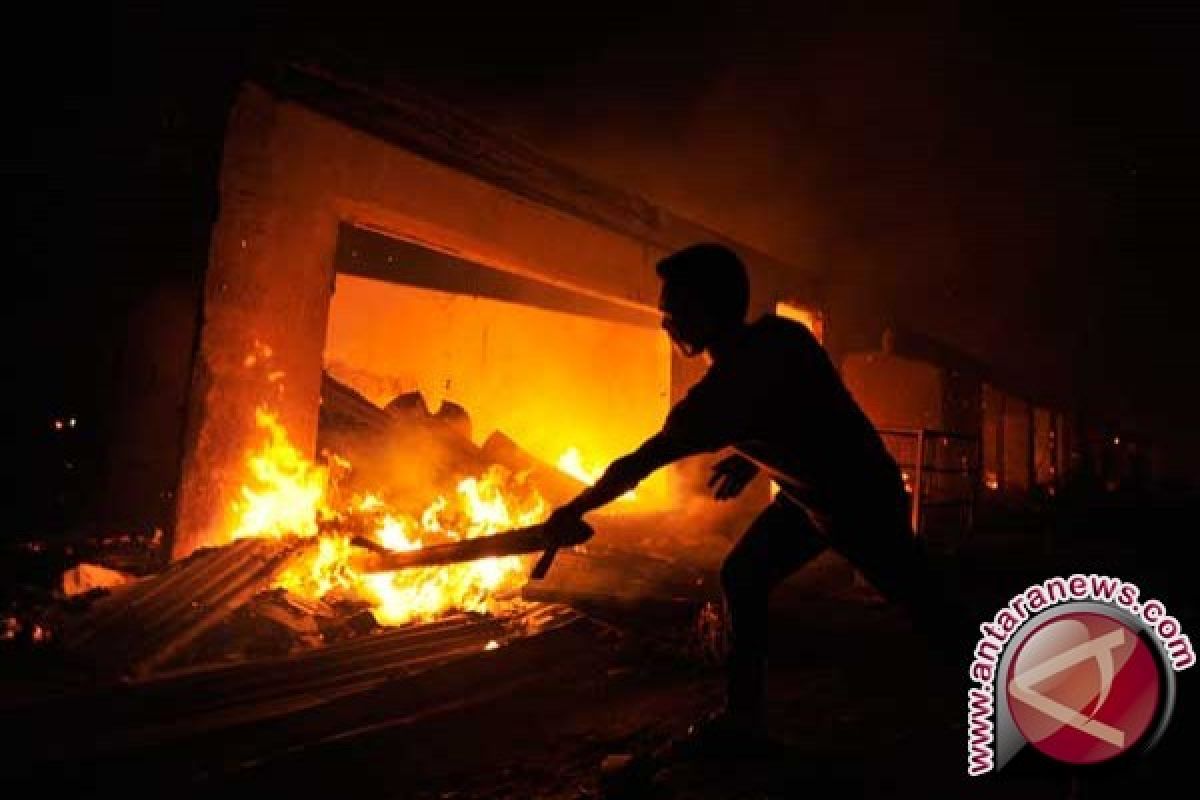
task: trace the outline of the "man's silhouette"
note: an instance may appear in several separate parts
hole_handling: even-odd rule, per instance
[[[803,325],[769,314],[747,325],[749,289],[745,267],[733,251],[716,244],[698,244],[676,253],[658,263],[664,329],[685,356],[707,354],[712,363],[706,374],[670,412],[662,429],[631,453],[614,461],[598,482],[551,515],[551,530],[619,497],[657,469],[690,455],[733,447],[734,453],[715,465],[709,484],[718,500],[736,497],[761,469],[771,474],[782,490],[746,531],[724,561],[721,578],[731,625],[726,709],[702,729],[708,741],[743,742],[764,735],[768,600],[773,589],[830,545],[847,558],[888,598],[906,604],[920,621],[933,613],[930,585],[909,522],[909,506],[899,469],[873,427],[848,392],[823,348]]]

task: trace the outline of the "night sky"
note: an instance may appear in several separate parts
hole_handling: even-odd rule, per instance
[[[6,69],[16,124],[6,131],[5,176],[20,200],[9,218],[18,244],[11,269],[32,277],[32,291],[9,285],[7,321],[31,347],[19,348],[9,376],[40,388],[22,394],[16,418],[53,407],[103,406],[101,386],[115,367],[122,315],[161,269],[192,275],[213,214],[222,112],[241,74],[274,54],[355,61],[372,73],[439,96],[565,162],[829,278],[833,327],[842,347],[873,347],[884,323],[893,320],[946,339],[994,366],[1003,381],[1048,401],[1081,400],[1085,409],[1150,431],[1195,474],[1198,316],[1189,288],[1196,261],[1191,235],[1199,217],[1194,44],[1200,36],[1200,14],[1190,3],[1105,5],[1076,14],[1077,4],[1001,4],[982,12],[943,4],[749,3],[621,4],[583,11],[561,4],[397,5],[386,13],[342,2],[300,11],[263,4],[199,4],[191,11],[100,9],[85,13],[26,10],[10,20]]]

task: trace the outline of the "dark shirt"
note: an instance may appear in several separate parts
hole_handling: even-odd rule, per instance
[[[662,433],[701,453],[731,446],[769,472],[789,497],[814,510],[838,513],[869,502],[891,502],[904,494],[899,470],[875,429],[849,393],[825,350],[805,326],[774,315],[767,315],[748,326],[729,351],[713,363],[705,375],[670,412]]]

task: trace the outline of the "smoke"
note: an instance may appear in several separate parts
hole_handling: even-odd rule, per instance
[[[978,130],[991,122],[962,120],[946,71],[946,55],[930,49],[939,34],[922,19],[868,21],[851,16],[807,20],[779,10],[774,16],[706,20],[728,26],[725,40],[687,43],[681,53],[668,35],[660,53],[620,49],[536,92],[490,104],[486,98],[464,98],[488,117],[555,156],[828,280],[839,347],[867,347],[893,318],[954,339],[970,350],[1003,349],[1036,326],[1025,323],[1001,336],[994,299],[1028,297],[1030,281],[995,270],[998,261],[1029,262],[1012,244],[978,264],[965,262],[987,248],[979,236],[1002,237],[1032,249],[1036,245],[1018,207],[1024,195],[1019,155]],[[1021,237],[986,231],[971,209],[994,226],[1022,227]],[[641,68],[643,85],[622,83],[622,76]],[[988,181],[987,193],[973,189],[971,182]]]
[[[1011,392],[1068,408],[1081,404],[1095,418],[1118,417],[1177,439],[1199,397],[1187,371],[1157,369],[1147,354],[1166,349],[1183,360],[1195,323],[1168,263],[1196,194],[1193,186],[1166,203],[1175,166],[1195,161],[1161,132],[1196,120],[1178,111],[1179,67],[1155,43],[1141,14],[1100,11],[1081,32],[1074,17],[1025,19],[1017,12],[903,6],[890,11],[785,6],[732,9],[716,4],[632,22],[598,41],[577,42],[588,58],[542,65],[537,81],[510,81],[503,92],[476,92],[471,85],[430,79],[434,90],[549,154],[825,278],[834,354],[875,346],[881,331],[894,322],[945,340],[993,367],[995,380]],[[1157,244],[1143,239],[1152,225]]]

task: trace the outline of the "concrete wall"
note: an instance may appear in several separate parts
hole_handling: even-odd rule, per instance
[[[1036,405],[1020,397],[1001,391],[990,385],[985,385],[983,393],[983,465],[985,486],[994,481],[996,485],[988,487],[1002,489],[1017,495],[1037,486],[1056,488],[1070,471],[1074,435],[1071,415],[1049,408]]]
[[[1076,465],[1077,457],[1073,455],[1075,450],[1073,415],[1058,411],[1055,416],[1056,424],[1056,462],[1057,474],[1060,481],[1066,480],[1070,476]]]
[[[1031,407],[1029,403],[1011,395],[1006,395],[1004,399],[1003,428],[1003,472],[1001,480],[1002,488],[1016,492],[1025,491],[1031,488],[1033,475],[1033,444]]]
[[[943,429],[945,422],[943,403],[944,385],[942,370],[931,364],[884,353],[851,353],[843,360],[842,371],[845,383],[866,414],[877,427]]]
[[[984,384],[982,394],[982,410],[983,414],[981,444],[982,478],[984,487],[989,490],[998,490],[1002,486],[1004,450],[1004,395],[990,384]]]
[[[1055,485],[1058,472],[1058,434],[1056,428],[1056,415],[1052,410],[1042,407],[1033,407],[1033,441],[1034,481],[1039,486],[1047,487]]]
[[[277,96],[256,84],[245,85],[231,114],[220,188],[220,214],[213,234],[197,357],[193,370],[173,556],[179,557],[204,544],[219,542],[229,523],[230,506],[242,481],[245,454],[254,442],[254,407],[267,404],[276,410],[294,442],[308,453],[314,447],[322,360],[334,275],[332,265],[338,223],[348,222],[442,250],[489,266],[643,307],[654,307],[658,288],[652,265],[668,251],[710,236],[704,230],[674,223],[644,240],[534,201],[456,169],[435,162]],[[748,255],[755,311],[769,310],[777,297],[814,298],[811,277]],[[703,368],[695,364],[672,363],[673,400]]]
[[[943,396],[943,429],[976,436],[980,436],[983,422],[983,385],[980,378],[948,368],[943,374],[944,387]]]

